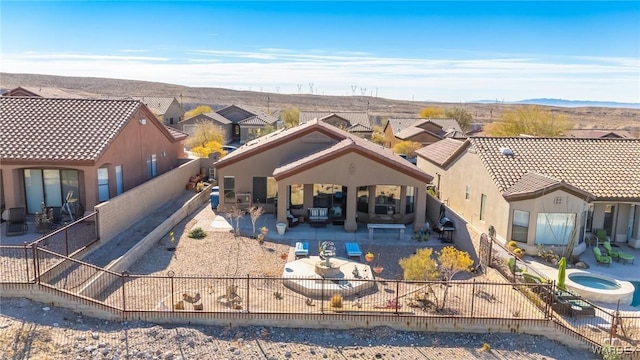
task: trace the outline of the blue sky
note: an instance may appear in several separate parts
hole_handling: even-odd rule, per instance
[[[309,93],[346,96],[356,94],[400,99],[457,102],[480,100],[510,101],[541,97],[597,101],[640,102],[640,1],[612,2],[479,2],[365,2],[330,2],[284,1],[280,2],[164,1],[110,1],[16,2],[3,0],[0,4],[0,65],[3,72],[115,78],[163,82],[189,86],[214,87],[282,93]]]

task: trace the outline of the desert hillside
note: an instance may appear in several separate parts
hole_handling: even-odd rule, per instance
[[[193,87],[162,83],[141,81],[99,78],[52,76],[48,75],[0,73],[0,87],[4,90],[18,87],[55,88],[84,96],[147,96],[174,97],[183,103],[186,110],[198,105],[220,106],[234,104],[250,106],[271,112],[290,107],[296,107],[301,110],[336,111],[367,111],[378,119],[390,117],[417,117],[421,109],[430,106],[444,108],[456,106],[464,108],[474,116],[473,122],[486,123],[499,118],[504,110],[524,105],[505,104],[455,103],[444,103],[396,100],[367,96],[331,96],[308,94],[287,94],[232,90],[223,88]],[[586,128],[625,129],[640,132],[640,109],[600,107],[579,107],[573,108],[544,106],[553,111],[566,114],[575,124],[575,128]]]

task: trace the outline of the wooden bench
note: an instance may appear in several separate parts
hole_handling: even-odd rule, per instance
[[[373,235],[374,229],[395,229],[399,230],[399,239],[402,239],[405,229],[406,228],[404,224],[392,224],[394,223],[387,224],[369,223],[367,225],[369,232],[369,240],[372,241],[373,239]]]
[[[327,223],[329,218],[328,215],[328,208],[309,208],[309,222],[311,226],[326,226]]]

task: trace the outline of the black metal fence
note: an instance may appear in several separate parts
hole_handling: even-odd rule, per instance
[[[63,261],[55,255],[62,255],[72,258],[92,244],[98,241],[97,221],[97,212],[92,213],[69,224],[53,231],[32,242],[21,245],[0,245],[0,262],[2,271],[0,271],[0,283],[35,283],[39,274],[44,272],[48,268],[54,266],[56,262]],[[37,249],[46,249],[47,251],[39,253],[40,260],[35,262]],[[43,266],[36,270],[36,265]]]
[[[65,244],[52,244],[55,249],[64,248],[69,256],[51,250],[52,241],[45,247],[42,239],[26,246],[1,246],[0,283],[14,283],[37,284],[114,311],[137,313],[144,312],[189,313],[196,317],[198,313],[292,314],[339,314],[363,316],[389,316],[467,318],[524,321],[551,321],[567,333],[595,346],[606,345],[629,347],[640,347],[640,315],[616,313],[581,299],[590,311],[580,313],[557,307],[558,290],[553,282],[529,283],[512,273],[507,264],[510,256],[495,245],[490,253],[491,265],[505,275],[506,282],[456,281],[448,282],[386,280],[355,278],[341,280],[325,278],[237,277],[176,276],[171,271],[163,276],[156,276],[116,273],[72,258],[83,248],[83,241],[70,239],[68,234],[55,240]],[[94,240],[87,236],[85,247]]]

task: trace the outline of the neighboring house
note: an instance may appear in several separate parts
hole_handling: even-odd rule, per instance
[[[233,139],[233,130],[232,121],[215,112],[209,112],[207,113],[201,113],[194,116],[188,119],[186,119],[177,124],[177,128],[190,135],[194,135],[199,122],[210,122],[223,129],[225,141],[225,144],[231,143]]]
[[[158,97],[146,96],[144,97],[131,97],[132,99],[141,101],[143,103],[154,113],[163,124],[177,128],[177,124],[184,119],[185,110],[175,97]]]
[[[425,146],[446,138],[460,138],[464,139],[465,137],[458,123],[455,119],[433,119],[411,118],[390,118],[383,129],[383,133],[385,138],[385,146],[392,148],[399,142],[406,141],[418,142]]]
[[[292,128],[282,129],[251,141],[216,162],[215,166],[221,199],[217,209],[223,212],[231,210],[241,202],[241,207],[260,205],[268,212],[276,211],[279,222],[286,222],[288,209],[296,216],[306,216],[309,208],[329,208],[328,215],[334,224],[343,224],[345,231],[356,231],[358,222],[413,223],[414,230],[425,226],[426,186],[432,180],[431,176],[395,154],[390,150],[318,120],[313,120]]]
[[[566,137],[577,138],[635,138],[630,132],[626,130],[608,129],[574,129],[567,132]]]
[[[373,132],[373,128],[371,121],[367,112],[360,111],[344,112],[329,112],[307,111],[300,111],[299,118],[299,124],[304,124],[315,119],[342,129],[362,138],[370,139]]]
[[[223,108],[215,112],[217,115],[209,113],[200,118],[206,120],[206,117],[211,118],[213,122],[222,127],[225,134],[225,143],[243,144],[259,136],[259,132],[269,127],[273,129],[277,127],[278,118],[271,116],[245,106],[231,105]],[[185,125],[193,125],[195,120],[187,119]]]
[[[429,173],[437,175],[437,185],[440,197],[450,208],[472,225],[486,233],[491,225],[495,228],[497,237],[503,241],[513,240],[530,254],[536,254],[538,245],[562,247],[572,238],[576,240],[574,254],[585,250],[584,239],[594,233],[596,229],[605,229],[613,242],[624,242],[640,237],[640,140],[513,137],[507,138],[472,137],[464,141],[446,139],[418,150],[418,167]]]
[[[69,194],[83,209],[92,210],[94,206],[138,185],[177,166],[177,160],[184,157],[182,141],[187,135],[175,129],[170,129],[161,124],[150,110],[139,101],[131,100],[75,99],[58,99],[35,97],[0,97],[0,167],[2,182],[2,198],[6,207],[26,206],[28,214],[38,212],[42,202],[48,207],[61,207]]]
[[[65,91],[57,88],[45,87],[18,87],[13,89],[9,90],[2,94],[2,96],[26,96],[35,97],[58,98],[85,98],[88,96],[84,96],[77,94],[79,93]]]

